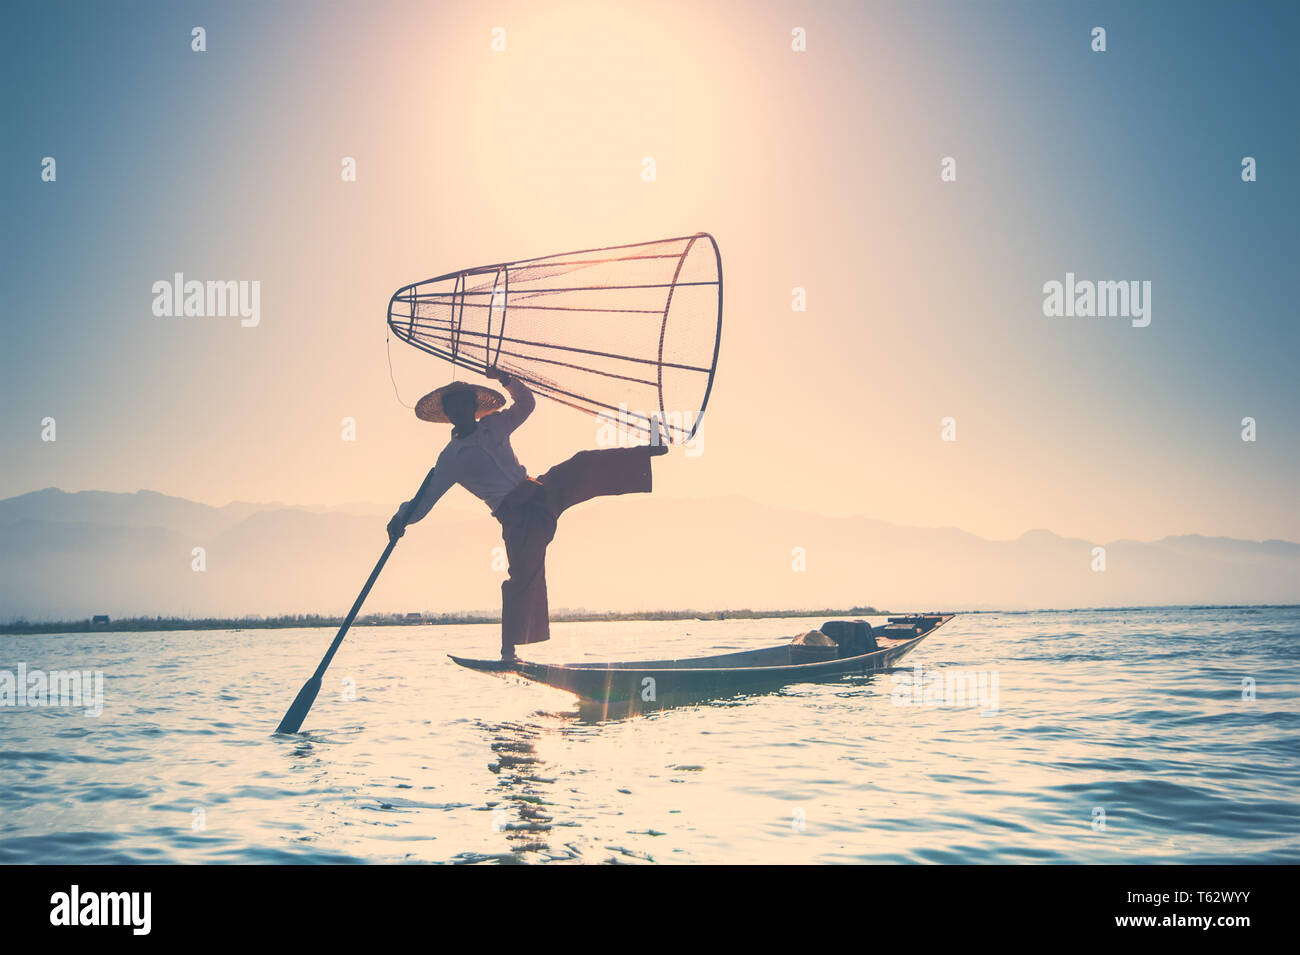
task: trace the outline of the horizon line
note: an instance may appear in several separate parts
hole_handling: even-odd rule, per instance
[[[822,616],[837,618],[855,614],[874,617],[910,616],[919,613],[939,613],[956,615],[1062,613],[1110,613],[1165,610],[1243,610],[1300,608],[1300,603],[1191,604],[1187,603],[1088,607],[988,608],[914,612],[878,609],[870,606],[761,609],[747,608],[704,610],[686,608],[678,610],[614,611],[561,610],[550,616],[553,623],[602,622],[802,618]],[[69,632],[113,632],[113,624],[202,624],[207,626],[131,626],[130,632],[159,632],[169,630],[218,630],[234,624],[251,629],[335,628],[345,618],[341,615],[309,613],[261,615],[195,617],[172,615],[140,615],[111,619],[105,624],[94,624],[95,616],[66,620],[33,621],[21,616],[0,624],[0,635],[27,635]],[[418,612],[419,620],[410,619],[414,611],[377,611],[357,617],[357,626],[402,626],[425,625],[441,626],[500,625],[500,612],[466,610],[436,613]],[[81,630],[58,630],[63,626],[85,628]]]

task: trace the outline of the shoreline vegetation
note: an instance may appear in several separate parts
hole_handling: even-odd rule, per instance
[[[136,617],[111,620],[101,617],[71,621],[35,622],[19,619],[0,625],[0,635],[60,634],[96,632],[139,632],[272,629],[297,628],[338,628],[343,624],[344,616],[306,614],[233,618]],[[868,607],[764,610],[743,609],[706,611],[690,610],[668,610],[628,612],[559,611],[550,616],[552,623],[626,621],[764,619],[773,618],[833,618],[907,615],[902,612],[881,610]],[[500,624],[500,614],[482,613],[375,613],[358,616],[354,626],[394,626]],[[1285,609],[1299,604],[1230,604],[1226,605],[1176,605],[1068,608],[947,610],[942,612],[960,614],[1007,614],[1124,612],[1163,609],[1200,610],[1242,610]]]
[[[101,622],[93,618],[71,621],[33,622],[18,620],[0,625],[0,635],[83,633],[88,632],[134,632],[277,629],[290,628],[339,628],[345,616],[308,614],[233,618],[135,617]],[[552,623],[624,621],[756,619],[780,617],[816,617],[879,616],[886,612],[870,607],[854,607],[846,609],[751,610],[747,609],[707,611],[685,610],[675,611],[613,612],[563,611],[551,614]],[[418,614],[375,613],[357,616],[353,626],[390,626],[500,624],[500,614],[478,613]]]

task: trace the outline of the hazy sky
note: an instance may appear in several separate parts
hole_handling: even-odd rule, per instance
[[[708,230],[722,248],[726,303],[720,366],[698,456],[655,465],[671,532],[672,499],[739,493],[768,503],[1009,537],[1040,527],[1093,540],[1189,533],[1300,539],[1296,276],[1300,259],[1296,40],[1300,19],[1296,3],[656,3],[5,4],[0,39],[4,99],[0,497],[42,488],[160,491],[202,501],[399,502],[411,494],[446,438],[446,428],[421,423],[395,398],[385,351],[385,305],[397,287],[453,268]],[[1082,279],[1150,281],[1152,321],[1043,316],[1043,285],[1070,272]],[[152,284],[180,272],[191,278],[261,282],[260,320],[155,317]],[[533,473],[594,442],[594,421],[545,402],[514,443]],[[450,378],[448,366],[394,342],[394,375],[405,403]],[[341,182],[342,157],[356,157],[358,181]],[[192,27],[205,27],[207,52],[190,51]],[[340,440],[345,415],[358,420],[357,442]],[[1258,182],[1241,181],[1244,156],[1258,161]],[[44,417],[57,420],[57,442],[40,440]],[[943,158],[956,159],[957,181],[940,181]],[[793,288],[806,288],[807,312],[791,310]],[[57,181],[40,180],[45,156],[57,160]],[[1089,48],[1096,26],[1106,28],[1106,53]],[[793,28],[806,29],[807,52],[791,50]],[[943,418],[955,418],[957,441],[940,440]],[[1258,440],[1241,440],[1245,416],[1257,420]],[[642,181],[643,158],[654,158],[657,181]],[[506,50],[492,51],[493,28],[504,27]]]

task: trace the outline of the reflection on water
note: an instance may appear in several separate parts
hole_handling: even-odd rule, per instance
[[[343,646],[300,737],[272,737],[275,725],[333,634],[318,630],[9,637],[0,642],[0,669],[103,670],[105,711],[97,719],[76,708],[0,706],[0,862],[447,862],[1153,862],[1300,861],[1300,610],[1293,607],[976,615],[960,617],[919,646],[896,672],[708,700],[679,700],[646,712],[577,706],[572,696],[535,684],[465,671],[444,658],[447,649],[481,656],[497,639],[492,627],[359,628]],[[808,627],[802,620],[765,620],[669,622],[558,625],[535,655],[547,661],[670,657],[768,645]],[[1000,678],[998,708],[907,702],[894,691],[916,663],[935,673],[994,670]]]
[[[554,785],[555,779],[544,776],[546,766],[538,756],[534,742],[541,729],[516,723],[480,724],[488,737],[495,760],[488,768],[497,778],[497,799],[489,798],[487,805],[494,815],[494,830],[502,832],[515,853],[537,852],[555,858],[551,851],[550,836],[553,821],[549,788]]]

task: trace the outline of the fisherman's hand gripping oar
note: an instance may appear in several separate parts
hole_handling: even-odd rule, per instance
[[[320,690],[323,676],[370,591],[409,521],[422,501],[434,477],[434,470],[431,469],[415,496],[401,508],[389,524],[389,543],[383,552],[332,643],[312,677],[305,683],[278,726],[276,733],[293,734],[298,732]]]

